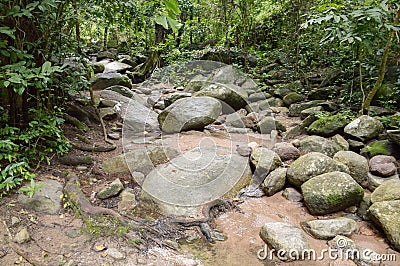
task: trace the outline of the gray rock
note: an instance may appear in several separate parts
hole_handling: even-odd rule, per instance
[[[315,106],[317,107],[311,107],[304,110],[300,112],[300,118],[303,119],[304,119],[310,115],[316,114],[321,112],[323,111],[323,107],[319,106]]]
[[[191,97],[192,94],[191,93],[183,92],[177,92],[179,93],[175,93],[171,95],[170,95],[164,99],[165,108],[169,106],[179,99]]]
[[[368,173],[368,189],[371,191],[373,191],[382,184],[387,181],[392,180],[400,180],[398,173],[390,177],[382,177],[376,176],[370,173]]]
[[[349,145],[349,147],[351,150],[359,152],[364,146],[365,146],[363,142],[350,139],[347,140],[347,141]]]
[[[217,100],[210,97],[193,97],[187,98],[179,99],[160,113],[158,117],[158,120],[163,131],[167,133],[174,133],[183,131],[203,129],[207,125],[215,121],[219,116],[222,110],[222,104]]]
[[[387,201],[377,202],[372,205],[369,209],[369,213],[372,220],[375,224],[382,228],[387,237],[389,241],[394,247],[398,251],[400,251],[400,222],[399,224],[400,218],[400,200],[393,201]]]
[[[108,87],[110,87],[116,85],[124,86],[128,88],[132,88],[132,83],[130,79],[126,76],[118,73],[100,73],[95,75],[95,76],[90,82],[93,89],[94,90],[102,90]]]
[[[125,152],[124,154],[113,157],[106,160],[102,163],[103,170],[110,174],[126,174],[132,172],[139,172],[147,174],[153,169],[154,169],[156,165],[164,163],[169,160],[176,157],[179,153],[178,151],[172,148],[168,147],[150,147],[148,148],[136,149],[130,152]]]
[[[26,227],[25,227],[19,231],[14,237],[13,241],[19,244],[22,244],[26,242],[30,241],[31,238],[29,233]]]
[[[301,187],[305,204],[310,212],[312,214],[323,215],[343,210],[351,206],[356,205],[363,199],[364,193],[363,189],[349,174],[337,171],[320,175],[312,178],[306,182]]]
[[[254,181],[259,184],[264,180],[265,176],[269,174],[269,173],[282,165],[282,162],[278,155],[273,151],[269,149],[262,147],[260,147],[255,149],[252,153],[250,157],[250,161],[251,163],[254,167],[256,169],[254,173]]]
[[[339,88],[336,86],[330,86],[328,87],[318,88],[311,90],[308,94],[308,99],[311,100],[328,100],[338,94]]]
[[[101,100],[102,103],[104,100],[111,101],[115,101],[115,102],[128,105],[132,99],[142,104],[143,105],[147,105],[146,100],[138,94],[134,92],[130,89],[126,87],[117,85],[113,86],[112,86],[105,89],[100,92],[100,97],[104,99]]]
[[[372,204],[371,199],[371,195],[364,195],[364,197],[362,201],[361,201],[359,206],[357,210],[357,215],[363,219],[364,220],[369,220],[368,211],[369,208]]]
[[[332,249],[347,251],[351,250],[352,251],[358,251],[357,246],[355,242],[349,238],[345,236],[339,235],[338,235],[332,239],[333,240],[328,241],[328,246]]]
[[[300,115],[302,111],[312,107],[321,106],[321,104],[325,102],[326,101],[320,100],[315,100],[313,101],[306,102],[304,103],[292,104],[289,108],[289,116],[300,116]]]
[[[283,101],[286,106],[290,106],[291,104],[305,100],[305,96],[300,94],[296,92],[290,92],[283,97]]]
[[[252,102],[256,102],[264,100],[271,97],[271,95],[265,92],[258,92],[254,93],[250,95],[249,94],[248,101],[252,103]]]
[[[121,260],[125,259],[125,254],[119,251],[118,249],[114,248],[108,248],[106,252],[107,252],[108,255],[112,258],[116,260]]]
[[[369,168],[372,174],[384,177],[393,176],[391,175],[397,174],[397,166],[395,165],[396,161],[396,160],[393,156],[381,155],[377,155],[373,157],[372,157],[369,162]]]
[[[102,60],[107,58],[112,59],[116,59],[117,57],[117,51],[113,49],[111,49],[107,50],[98,52],[97,56],[97,60]]]
[[[326,138],[318,136],[308,136],[304,138],[299,142],[299,149],[304,152],[306,153],[311,152],[319,152],[324,154],[330,157],[332,157],[339,151],[343,150],[343,147],[342,147],[335,142]]]
[[[289,187],[284,190],[282,194],[283,197],[291,202],[301,202],[303,199],[303,197],[301,193],[294,188]]]
[[[257,124],[257,130],[262,134],[271,134],[272,131],[277,130],[285,133],[286,129],[279,121],[270,116],[268,116],[264,118],[258,123]]]
[[[104,72],[107,73],[112,72],[116,72],[121,73],[132,69],[132,67],[131,65],[116,61],[106,64],[105,67]]]
[[[371,202],[374,203],[383,201],[387,201],[400,200],[400,180],[394,180],[389,180],[385,182],[383,182],[380,186],[375,189],[371,195]]]
[[[108,87],[104,90],[109,91],[113,91],[118,93],[123,96],[133,99],[135,98],[136,96],[137,94],[132,91],[131,88],[129,88],[125,86],[117,85],[112,86]],[[144,102],[144,98],[143,100],[139,100],[136,98],[136,100],[137,100],[143,104]],[[137,96],[138,98],[139,97],[141,96]]]
[[[350,147],[349,148],[349,144],[341,135],[337,134],[335,135],[331,138],[331,139],[343,149],[341,150],[348,151]]]
[[[389,139],[395,143],[400,146],[400,130],[387,130],[387,132]]]
[[[314,220],[301,223],[303,229],[314,237],[318,239],[331,239],[337,236],[337,235],[350,236],[355,232],[359,230],[356,222],[351,219],[340,217],[341,218]]]
[[[342,164],[340,164],[329,157],[321,153],[313,152],[302,156],[292,163],[287,172],[288,182],[297,187],[299,187],[305,182],[311,178],[325,173],[336,171],[347,171],[348,173],[348,168]]]
[[[158,129],[157,114],[152,110],[145,105],[145,100],[137,94],[133,94],[132,99],[124,96],[119,93],[115,91],[109,90],[104,90],[100,92],[100,96],[106,99],[118,101],[121,105],[120,109],[120,113],[124,121],[123,129],[124,133],[124,137],[128,139],[133,135],[138,133],[143,134],[144,131],[153,131]]]
[[[122,183],[119,178],[115,179],[115,180],[100,191],[97,193],[97,197],[100,199],[105,199],[118,195],[123,189],[124,188]]]
[[[32,210],[39,212],[51,214],[57,214],[60,210],[62,206],[61,201],[61,196],[63,192],[63,186],[60,182],[53,180],[48,180],[43,182],[43,186],[41,187],[39,191],[35,191],[34,195],[31,198],[24,194],[20,193],[18,196],[18,202],[22,204],[24,208]]]
[[[262,184],[262,189],[267,196],[271,196],[273,195],[284,188],[286,181],[286,176],[287,168],[278,168],[269,173]]]
[[[168,163],[157,167],[147,175],[142,186],[141,202],[150,208],[165,214],[189,216],[196,214],[201,206],[224,195],[227,197],[234,197],[240,189],[248,185],[251,179],[251,173],[247,158],[234,153],[229,149],[217,146],[196,148],[181,155],[173,159]]]
[[[272,98],[268,98],[266,101],[270,107],[282,107],[284,106],[284,102],[280,98],[270,97]]]
[[[367,187],[368,183],[368,170],[369,172],[368,162],[366,158],[354,152],[350,151],[339,151],[334,155],[333,159],[345,165],[349,168],[349,173],[353,178],[355,180],[363,187]]]
[[[246,126],[243,121],[244,116],[237,112],[230,114],[226,116],[226,120],[225,122],[226,126],[234,127],[238,128],[242,128],[246,127]]]
[[[266,244],[276,250],[280,250],[281,251],[278,258],[285,261],[290,261],[294,259],[291,253],[295,252],[297,254],[305,254],[309,247],[307,239],[302,231],[297,227],[288,223],[276,222],[268,223],[264,224],[260,231],[260,236]]]
[[[247,105],[247,101],[248,96],[247,92],[238,86],[231,84],[224,84],[226,85],[218,84],[212,84],[207,86],[200,91],[193,94],[193,96],[205,96],[212,97],[216,99],[220,100],[228,105],[231,109],[238,110],[245,107]]]
[[[120,193],[121,198],[120,202],[118,204],[118,210],[121,211],[130,211],[134,209],[137,205],[138,203],[135,196],[134,191],[132,188],[126,188]]]
[[[286,107],[271,107],[270,110],[274,113],[287,114],[289,111],[290,110]]]
[[[274,149],[273,149],[278,155],[281,159],[283,161],[295,160],[300,157],[300,151],[295,147],[291,144],[286,142],[279,142],[274,145]]]
[[[349,123],[344,129],[344,132],[348,135],[356,139],[363,141],[363,142],[372,139],[376,137],[381,133],[382,133],[384,128],[381,122],[378,120],[372,117],[365,115],[364,115]]]

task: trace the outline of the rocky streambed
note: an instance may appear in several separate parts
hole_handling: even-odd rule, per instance
[[[116,72],[99,73],[92,82],[100,113],[105,121],[114,121],[120,117],[123,121],[108,129],[109,137],[120,145],[118,152],[101,159],[98,168],[81,168],[85,175],[78,175],[79,181],[99,170],[114,178],[108,182],[98,182],[93,185],[92,202],[104,202],[115,203],[108,207],[123,215],[139,215],[145,213],[155,219],[166,217],[186,222],[186,236],[160,240],[160,245],[167,243],[157,255],[140,258],[123,245],[118,251],[123,255],[110,258],[113,263],[120,265],[133,265],[147,263],[158,265],[220,265],[228,263],[232,265],[252,264],[277,265],[282,264],[309,265],[398,265],[400,258],[400,180],[398,175],[399,141],[398,131],[387,131],[381,122],[374,116],[351,117],[340,112],[335,96],[338,92],[334,85],[312,84],[305,88],[301,81],[290,82],[283,80],[265,88],[259,88],[255,82],[230,66],[210,61],[195,61],[157,71],[148,81],[133,86],[124,74],[126,69],[115,69],[116,64],[106,67]],[[55,214],[60,212],[61,207],[59,199],[63,184],[59,182],[43,195],[38,193],[31,199],[20,194],[18,202],[28,208]],[[231,207],[214,217],[213,210],[221,198]],[[379,108],[372,108],[380,114],[392,111]],[[167,252],[166,246],[174,246],[174,255]],[[79,265],[87,265],[77,257],[73,262]],[[54,204],[57,209],[49,211],[46,206]],[[346,252],[354,253],[354,257],[344,257]],[[336,255],[325,253],[332,250]]]

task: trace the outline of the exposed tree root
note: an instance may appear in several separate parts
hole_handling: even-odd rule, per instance
[[[73,147],[82,151],[93,152],[108,152],[116,149],[116,147],[114,144],[112,145],[105,146],[97,144],[91,144],[93,145],[87,144],[83,144],[75,143],[71,141],[69,141]]]
[[[13,242],[13,237],[5,221],[3,221],[4,227],[6,228],[9,239],[9,241],[8,246],[16,253],[24,259],[34,266],[45,266],[45,264],[39,261],[26,251]]]
[[[208,224],[213,218],[212,215],[213,210],[218,210],[218,212],[224,212],[238,206],[236,206],[231,202],[226,200],[220,199],[215,200],[210,202],[211,203],[206,204],[202,207],[202,211],[203,217],[198,219],[188,218],[171,218],[170,222],[186,227],[198,226],[202,233],[211,244],[215,242],[211,235],[211,233]]]
[[[94,216],[103,214],[107,214],[112,216],[122,221],[124,221],[123,217],[115,211],[110,209],[97,206],[93,206],[84,194],[79,187],[78,177],[74,174],[68,174],[67,181],[64,188],[64,194],[67,198],[75,211],[79,212],[83,216]]]

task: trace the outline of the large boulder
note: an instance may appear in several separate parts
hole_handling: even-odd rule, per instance
[[[120,73],[99,73],[101,74],[96,74],[94,78],[90,81],[92,86],[93,90],[102,90],[108,87],[116,85],[124,86],[128,88],[132,88],[132,84],[131,80],[127,76],[119,74]]]
[[[349,174],[337,171],[335,172],[326,173],[312,178],[306,182],[301,187],[305,204],[312,215],[323,215],[343,210],[348,207],[356,205],[361,202],[364,196],[364,190]]]
[[[367,187],[368,183],[368,170],[369,172],[368,162],[366,158],[354,152],[350,151],[339,151],[334,155],[333,159],[345,165],[349,168],[349,173],[353,178],[355,180],[363,187]]]
[[[37,191],[35,191],[34,196],[30,197],[21,192],[18,196],[18,201],[24,208],[38,212],[50,214],[57,214],[60,210],[62,206],[61,203],[61,198],[63,191],[63,185],[59,182],[55,180],[49,180],[42,182],[41,188]]]
[[[183,131],[203,129],[206,126],[214,122],[219,116],[222,110],[222,104],[217,100],[210,97],[192,97],[190,98],[184,98],[176,101],[159,114],[158,119],[162,130],[167,133],[175,133]]]
[[[338,235],[350,236],[358,230],[357,223],[353,220],[348,218],[340,217],[341,218],[330,219],[326,219],[314,220],[308,221],[301,223],[302,228],[307,232],[313,236],[318,239],[325,239],[325,240],[334,238]]]
[[[279,251],[277,255],[280,260],[287,261],[291,261],[297,259],[304,259],[299,256],[303,255],[307,256],[307,250],[309,250],[309,245],[306,237],[302,230],[295,226],[288,223],[276,222],[271,222],[263,225],[260,231],[260,236],[264,242],[277,251]],[[297,258],[296,258],[295,254],[298,254]]]
[[[363,115],[349,123],[349,124],[345,126],[344,131],[346,134],[353,138],[363,141],[367,141],[376,137],[381,133],[383,132],[384,128],[382,123],[378,120],[372,117],[365,115]]]
[[[131,65],[116,61],[112,62],[111,62],[105,65],[104,73],[115,72],[122,73],[128,70],[132,70],[132,66]]]
[[[399,224],[400,218],[400,200],[396,200],[394,201],[389,201],[375,202],[369,209],[369,214],[373,222],[382,228],[388,239],[393,246],[397,251],[400,251],[400,222]]]
[[[311,152],[319,152],[331,157],[332,157],[339,151],[345,150],[344,149],[344,148],[336,142],[329,139],[327,139],[323,137],[312,135],[314,136],[308,136],[302,139],[298,144],[300,150],[306,153]]]
[[[248,96],[247,92],[238,86],[231,84],[225,84],[227,85],[219,84],[212,84],[205,87],[201,90],[193,94],[193,96],[205,96],[212,97],[216,99],[220,100],[228,105],[231,109],[238,110],[245,107],[247,105],[247,101]]]
[[[382,183],[380,186],[375,189],[371,195],[371,202],[374,203],[383,201],[387,201],[400,200],[400,180],[393,179]]]
[[[168,147],[152,147],[148,148],[136,149],[130,152],[126,152],[126,153],[109,158],[103,161],[102,167],[105,172],[111,174],[128,174],[132,172],[139,172],[147,174],[154,169],[156,165],[164,163],[169,160],[176,157],[179,153],[175,149]]]
[[[203,204],[217,199],[222,196],[233,197],[244,187],[249,184],[251,177],[251,172],[247,157],[240,156],[229,149],[217,146],[208,147],[207,146],[193,149],[173,159],[169,163],[158,166],[147,175],[142,185],[141,203],[159,212],[170,215],[197,216],[202,214],[197,213]]]
[[[289,168],[287,174],[288,182],[297,187],[300,187],[303,183],[312,178],[319,175],[330,172],[339,171],[343,171],[348,172],[348,168],[344,165],[321,153],[316,152],[312,152],[302,156],[293,162]]]

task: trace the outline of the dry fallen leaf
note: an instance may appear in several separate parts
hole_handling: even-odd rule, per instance
[[[106,246],[102,244],[95,244],[94,248],[95,246],[95,251],[100,252],[98,251],[102,251],[106,249]]]

